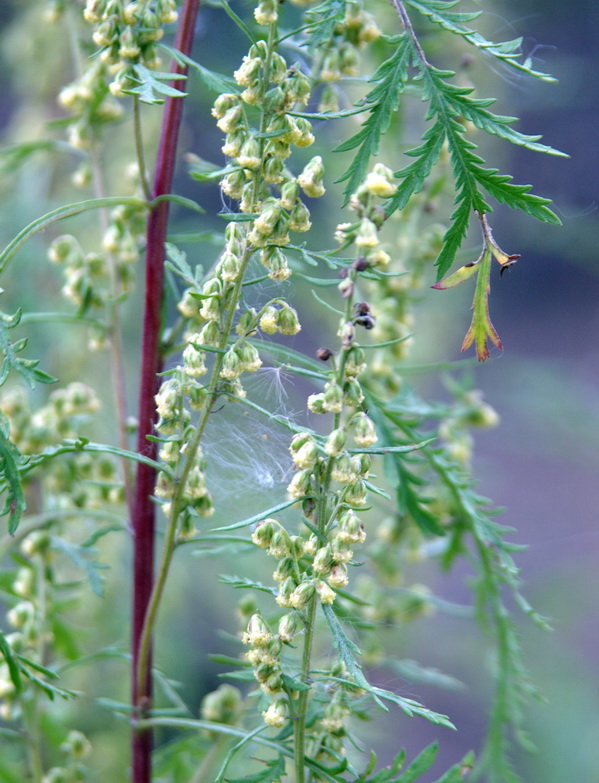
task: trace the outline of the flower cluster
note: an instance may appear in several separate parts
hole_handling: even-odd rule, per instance
[[[64,281],[62,293],[79,308],[101,308],[114,296],[130,292],[133,284],[136,264],[144,231],[144,223],[142,209],[131,205],[121,205],[111,211],[109,224],[102,239],[102,252],[85,252],[76,238],[71,235],[61,235],[51,243],[48,254],[50,261],[63,267]],[[104,348],[106,335],[96,329],[92,334],[89,344],[91,349]]]

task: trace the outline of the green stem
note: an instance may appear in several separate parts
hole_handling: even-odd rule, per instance
[[[152,201],[152,194],[150,186],[148,182],[145,160],[141,119],[140,101],[138,95],[133,95],[133,114],[134,136],[135,145],[140,181],[145,199],[148,201]]]
[[[296,783],[304,783],[305,779],[306,759],[306,719],[310,690],[304,690],[299,693],[295,715],[295,744],[294,751]],[[315,630],[316,614],[319,599],[315,595],[309,603],[305,620],[305,631],[300,674],[301,681],[306,684],[310,683],[311,660]],[[335,457],[330,457],[327,462],[325,475],[320,487],[317,505],[317,529],[320,536],[325,536],[328,525],[328,516],[327,511],[331,480]],[[341,386],[343,382],[345,362],[350,348],[343,347],[340,353],[338,365],[336,369],[336,381]],[[353,295],[347,297],[344,318],[344,322],[350,322],[352,313]],[[334,414],[333,429],[337,429],[341,422],[342,413]],[[354,280],[356,273],[352,271],[350,277]]]

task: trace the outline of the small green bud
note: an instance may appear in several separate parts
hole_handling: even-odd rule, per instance
[[[203,300],[200,310],[200,316],[207,321],[218,321],[220,317],[220,298],[217,294],[210,297],[210,298]]]
[[[315,593],[316,588],[313,580],[305,581],[298,585],[291,595],[290,598],[290,603],[293,608],[300,609],[305,608],[312,599]]]
[[[298,202],[293,208],[290,213],[289,220],[289,229],[296,232],[304,232],[309,231],[311,227],[310,212],[306,206],[302,202]]]
[[[259,326],[261,330],[267,334],[275,334],[278,330],[278,312],[276,308],[271,305],[269,305],[264,311],[259,320]]]
[[[293,612],[284,615],[279,621],[278,632],[279,639],[283,642],[288,644],[292,642],[293,638],[297,631],[299,623],[297,612]]]
[[[243,114],[240,102],[227,109],[221,118],[217,122],[217,127],[223,132],[229,134],[233,133],[243,126]]]
[[[324,574],[328,574],[334,563],[330,546],[328,545],[319,549],[318,550],[313,561],[313,568],[315,573]]]
[[[289,541],[289,537],[286,531],[277,526],[274,531],[268,551],[269,554],[275,557],[280,558],[286,557],[290,554]]]
[[[302,73],[298,65],[296,65],[289,69],[284,85],[287,100],[290,106],[296,103],[304,105],[308,103],[310,96],[310,82],[307,76]]]
[[[247,139],[247,132],[244,127],[240,127],[227,135],[221,150],[225,156],[232,158],[237,158],[241,153],[244,144]],[[238,171],[233,172],[223,179],[222,184],[224,192],[233,197],[238,198],[242,188],[246,181],[243,171]],[[234,194],[239,193],[239,195]]]
[[[295,119],[296,129],[292,139],[293,143],[300,148],[306,148],[312,145],[315,140],[312,124],[305,118],[299,117]]]
[[[347,573],[347,569],[345,563],[338,563],[332,567],[327,577],[327,581],[332,588],[340,589],[346,587],[349,581]]]
[[[324,407],[326,411],[333,413],[341,413],[343,405],[343,393],[339,385],[334,382],[329,382],[325,384],[324,399]]]
[[[291,596],[296,588],[295,578],[290,577],[280,584],[278,594],[275,601],[282,607],[291,607]]]
[[[301,327],[296,310],[285,303],[278,314],[278,326],[281,333],[285,335],[296,335],[301,329]]]
[[[319,580],[316,585],[316,592],[320,599],[322,604],[329,605],[335,601],[336,595],[335,591],[325,582],[321,580]]]
[[[376,248],[379,244],[378,232],[375,224],[369,218],[363,218],[360,225],[355,241],[356,245],[360,248]]]
[[[310,439],[305,443],[296,451],[293,454],[293,460],[297,467],[301,469],[307,469],[314,466],[318,457],[318,448],[314,440]]]
[[[197,343],[210,346],[218,346],[221,338],[220,331],[215,321],[210,321],[204,325],[199,333]]]
[[[273,574],[273,580],[277,582],[281,582],[294,574],[295,570],[295,562],[293,558],[289,557],[284,557],[279,562],[277,568]]]
[[[292,480],[288,486],[287,491],[290,496],[296,498],[303,498],[310,490],[311,470],[302,470],[294,474]]]
[[[364,395],[360,384],[357,380],[352,378],[344,383],[343,392],[343,402],[348,405],[353,407],[357,407],[361,405],[364,399]]]
[[[254,222],[254,228],[260,233],[267,236],[272,234],[281,215],[281,209],[278,203],[275,203],[267,207]]]
[[[200,713],[203,720],[229,725],[235,725],[239,718],[242,709],[243,699],[241,692],[235,687],[229,684],[224,684],[219,686],[216,690],[206,695],[202,701],[200,709]]]
[[[262,365],[258,350],[249,342],[243,341],[237,346],[236,351],[240,361],[241,365],[243,371],[253,372],[259,369]]]
[[[358,479],[356,482],[348,487],[344,495],[344,501],[353,506],[362,506],[366,505],[366,501],[367,495],[366,488],[362,479]]]
[[[324,57],[320,76],[322,81],[329,82],[339,81],[341,77],[341,73],[339,67],[339,52],[335,49],[330,49]]]
[[[274,728],[282,728],[285,724],[287,717],[287,702],[283,699],[278,699],[270,705],[266,711],[262,713],[262,715],[267,726]]]
[[[284,181],[284,165],[282,159],[273,155],[271,155],[266,159],[263,171],[263,177],[265,182],[274,184],[278,184]]]
[[[314,198],[321,196],[325,193],[325,189],[323,185],[324,168],[321,156],[316,156],[307,164],[302,172],[297,179],[299,185],[307,196]]]
[[[247,627],[247,631],[243,638],[243,642],[253,647],[263,648],[267,646],[272,639],[272,634],[267,624],[263,619],[260,614],[256,613],[251,617]]]
[[[240,67],[233,74],[238,85],[245,87],[254,87],[258,82],[262,67],[262,62],[259,58],[244,56]]]
[[[243,144],[237,160],[240,166],[247,169],[254,170],[259,168],[261,164],[260,151],[260,147],[258,141],[253,137],[249,137]]]
[[[277,281],[285,281],[291,274],[291,270],[288,265],[287,259],[285,255],[277,245],[270,245],[260,252],[260,259],[263,265],[269,269],[269,277]],[[281,314],[279,312],[278,320],[280,329],[280,320]],[[274,240],[274,235],[269,238]]]
[[[322,414],[326,413],[329,409],[325,405],[325,395],[322,393],[316,393],[318,394],[313,394],[308,397],[307,404],[308,409],[313,413]]]
[[[332,431],[328,437],[325,447],[325,452],[330,456],[337,457],[342,453],[345,447],[346,437],[346,432],[344,428],[339,428]]]
[[[259,547],[265,549],[270,548],[273,538],[273,536],[278,527],[276,520],[268,518],[258,524],[258,525],[252,534],[251,538],[254,544]]]
[[[332,478],[339,483],[345,485],[349,485],[354,483],[358,480],[358,475],[354,468],[352,461],[349,455],[346,453],[338,457],[335,461],[332,472]]]
[[[278,17],[278,0],[260,0],[258,7],[254,11],[254,16],[257,23],[262,26],[267,26],[277,21]]]
[[[200,334],[193,334],[182,354],[183,362],[184,372],[191,377],[199,377],[206,373],[207,369],[204,363],[204,359],[205,355],[203,351],[196,349],[191,343],[195,342],[199,343]]]
[[[243,372],[243,366],[235,349],[231,348],[226,353],[224,357],[222,367],[220,371],[220,377],[230,380],[236,379]]]
[[[375,444],[378,440],[373,421],[364,413],[362,413],[354,419],[355,427],[353,436],[355,443],[359,446],[367,448]]]

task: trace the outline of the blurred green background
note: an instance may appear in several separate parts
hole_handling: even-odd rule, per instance
[[[598,245],[599,9],[595,0],[483,0],[485,33],[499,40],[523,35],[523,50],[540,69],[557,75],[557,86],[518,79],[478,56],[470,76],[485,94],[499,95],[499,110],[520,116],[522,132],[543,134],[545,142],[572,155],[569,159],[548,158],[505,145],[488,148],[489,160],[551,199],[564,224],[556,229],[498,208],[492,223],[500,246],[523,257],[505,276],[493,279],[492,314],[506,351],[473,370],[477,385],[501,415],[501,427],[478,436],[476,469],[481,493],[507,509],[500,520],[517,530],[512,539],[530,547],[518,556],[530,601],[555,627],[550,636],[522,621],[521,630],[531,676],[548,702],[530,707],[530,732],[539,749],[536,755],[518,754],[516,765],[527,783],[595,783],[599,778],[599,601],[598,459],[599,447],[599,308]],[[489,696],[485,637],[464,618],[436,615],[399,633],[400,655],[454,675],[468,687],[454,691],[441,691],[403,681],[401,674],[383,673],[385,682],[451,716],[460,731],[452,733],[390,714],[363,729],[365,741],[393,725],[394,740],[416,752],[436,736],[442,739],[438,770],[481,742]],[[0,127],[6,144],[45,135],[43,123],[62,114],[52,97],[69,78],[71,66],[62,31],[42,22],[39,2],[0,2],[1,57],[0,78]],[[214,583],[223,566],[191,555],[182,557],[161,622],[162,641],[157,659],[170,676],[185,681],[189,704],[217,685],[218,667],[205,664],[205,652],[239,652],[231,638],[215,639],[215,627],[237,632],[230,589]],[[39,154],[16,176],[10,176],[1,183],[0,244],[4,245],[22,226],[57,204],[81,197],[73,187],[61,185],[61,176],[78,164],[69,153]],[[285,438],[262,440],[259,420],[249,430],[248,443],[262,445],[251,466],[237,460],[236,446],[217,464],[220,486],[234,498],[244,489],[248,505],[260,509],[284,496],[286,448]],[[421,361],[456,359],[467,324],[470,292],[429,292],[423,297],[414,331]],[[77,620],[84,634],[103,646],[127,642],[127,613],[120,596],[128,590],[128,543],[112,539],[103,558],[112,563],[106,602],[90,596]],[[32,241],[3,278],[2,310],[59,310],[59,275],[45,263],[45,237]],[[126,753],[124,731],[115,733],[110,713],[91,709],[95,695],[127,698],[126,668],[108,659],[96,673],[81,728],[95,732],[97,757],[108,774],[119,768]],[[44,368],[67,381],[79,376],[85,335],[59,325],[30,327],[31,339]],[[244,54],[244,43],[217,8],[205,7],[199,16],[195,57],[223,73]],[[193,82],[181,147],[221,164],[220,142],[207,113],[212,97]],[[256,381],[286,409],[301,410],[307,389],[302,383],[267,372]],[[130,401],[134,408],[139,333],[140,285],[125,309]],[[434,590],[449,602],[468,603],[467,568],[448,577],[425,572]],[[221,207],[217,189],[200,191],[181,168],[177,191],[200,200],[210,213]],[[314,308],[297,343],[312,353],[329,327]],[[109,400],[108,360],[102,354],[89,356],[85,373]],[[215,422],[211,438],[229,442],[240,433],[235,423]],[[433,379],[414,379],[422,390],[438,391]],[[122,127],[111,131],[116,142],[130,144]],[[203,245],[198,252],[210,263],[217,249]],[[143,115],[149,134],[157,122],[156,112]],[[323,232],[339,221],[333,214]],[[235,503],[221,513],[235,515]],[[393,750],[382,746],[383,759]]]

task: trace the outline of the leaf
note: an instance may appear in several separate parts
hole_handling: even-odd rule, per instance
[[[407,35],[403,34],[392,41],[398,45],[392,56],[381,65],[369,81],[379,83],[363,100],[368,105],[370,113],[359,132],[335,148],[336,152],[348,151],[358,147],[358,151],[348,170],[339,178],[338,182],[348,181],[344,191],[346,204],[363,180],[372,156],[378,153],[381,136],[389,129],[392,115],[399,107],[400,94],[405,90],[408,67],[412,57],[412,45]]]
[[[133,76],[129,77],[139,85],[122,91],[126,94],[138,96],[139,100],[147,104],[164,104],[164,98],[159,96],[176,97],[184,97],[188,94],[181,91],[166,82],[170,81],[185,80],[187,77],[183,74],[154,71],[148,68],[141,63],[138,63],[132,66]]]
[[[18,696],[22,689],[22,683],[20,675],[20,669],[18,661],[4,635],[1,631],[0,633],[0,652],[2,655],[7,666],[10,678],[15,688],[15,691]]]
[[[24,243],[32,236],[56,222],[78,215],[88,210],[107,208],[124,205],[148,209],[147,203],[137,198],[131,197],[106,197],[68,204],[51,211],[31,222],[7,245],[0,255],[0,274],[4,271],[8,263]]]
[[[0,148],[0,175],[3,176],[16,170],[27,161],[37,152],[45,152],[62,151],[71,153],[75,150],[71,145],[59,140],[45,139],[24,142]]]
[[[438,751],[438,743],[434,742],[422,751],[398,778],[396,779],[397,783],[413,783],[423,774],[430,769],[436,758]]]
[[[270,516],[279,512],[297,503],[298,499],[294,499],[285,501],[270,508],[251,517],[235,523],[225,526],[215,528],[210,532],[221,532],[236,529],[243,527],[252,525],[265,519]]]
[[[17,355],[27,346],[27,338],[23,338],[11,343],[9,330],[15,328],[21,322],[21,311],[19,310],[12,316],[0,312],[0,351],[4,356],[0,369],[0,387],[6,381],[11,370],[18,372],[32,389],[36,382],[47,383],[54,383],[57,379],[37,367],[39,360],[26,359]]]
[[[103,597],[105,578],[100,572],[109,568],[108,566],[100,563],[92,558],[97,552],[90,547],[83,547],[56,536],[51,536],[52,546],[54,550],[63,552],[85,575],[91,589],[98,597]]]
[[[356,645],[349,639],[337,617],[335,611],[331,605],[322,604],[322,609],[333,636],[333,643],[338,652],[340,660],[344,663],[349,673],[357,686],[371,694],[379,706],[386,710],[383,700],[396,704],[408,716],[418,715],[437,725],[441,725],[454,729],[456,729],[446,716],[427,709],[414,700],[402,697],[390,691],[370,685],[364,675],[362,670],[355,657],[360,652]]]
[[[238,589],[254,589],[259,591],[268,593],[275,596],[278,591],[274,588],[252,580],[251,579],[221,574],[219,576],[219,580],[222,584],[226,584]]]
[[[279,756],[275,759],[270,761],[264,761],[265,768],[254,774],[242,778],[228,779],[230,783],[274,783],[280,781],[285,775],[285,761],[283,756]]]
[[[457,0],[448,1],[444,0],[406,0],[406,3],[434,23],[442,27],[446,30],[462,37],[471,44],[488,54],[498,59],[507,65],[525,74],[547,82],[556,82],[555,78],[542,72],[533,70],[526,61],[520,63],[522,38],[497,43],[487,40],[479,33],[465,26],[461,23],[475,20],[481,12],[462,13],[454,12],[449,10],[457,4]]]
[[[239,89],[237,84],[233,78],[210,70],[185,54],[167,45],[161,43],[157,46],[171,55],[178,65],[190,67],[196,71],[198,76],[202,82],[208,89],[217,93],[225,93],[238,92]]]
[[[6,499],[3,507],[0,511],[0,516],[8,515],[8,533],[13,536],[18,527],[22,515],[27,507],[22,487],[21,477],[19,468],[22,461],[22,456],[15,445],[9,440],[9,427],[8,420],[4,414],[0,412],[0,475],[5,483]]]
[[[499,337],[490,319],[488,305],[488,299],[490,291],[490,279],[491,253],[490,249],[485,249],[480,261],[476,266],[478,274],[472,309],[473,313],[471,325],[464,339],[461,350],[463,351],[475,343],[478,361],[483,361],[490,356],[487,342],[487,338],[502,351],[503,349]]]

